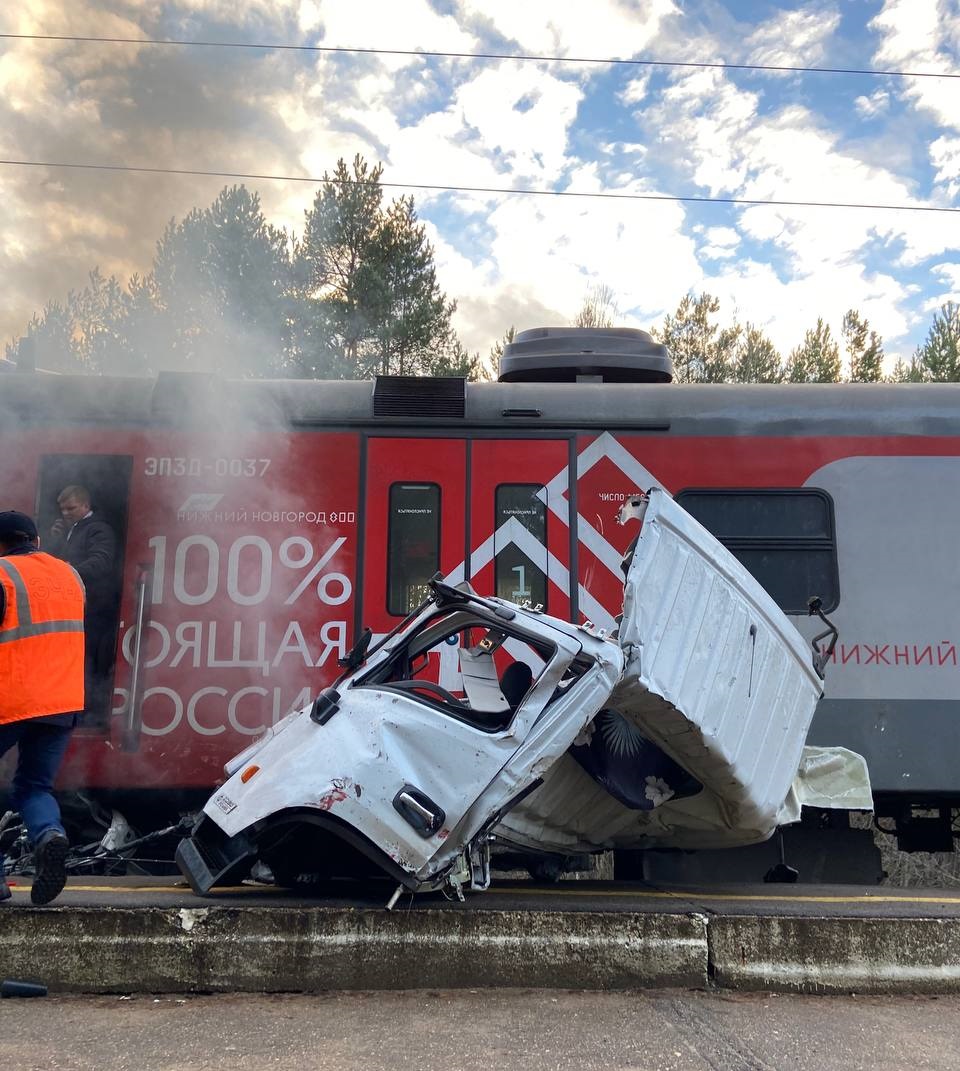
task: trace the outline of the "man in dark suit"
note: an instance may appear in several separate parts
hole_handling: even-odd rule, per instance
[[[103,716],[109,711],[109,696],[105,694],[114,660],[117,592],[116,537],[111,527],[92,510],[90,493],[84,486],[70,484],[59,493],[57,501],[61,516],[52,526],[50,532],[50,552],[68,562],[78,573],[86,588],[85,631],[85,657],[86,711]]]

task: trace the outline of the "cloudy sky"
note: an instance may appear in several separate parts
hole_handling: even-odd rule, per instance
[[[628,194],[960,207],[960,79],[809,73],[577,62],[622,59],[960,74],[960,0],[589,0],[25,0],[0,6],[0,33],[191,40],[545,57],[529,60],[0,39],[0,158],[311,177],[358,153],[385,164],[384,180],[400,183]],[[591,286],[611,286],[624,324],[651,327],[689,290],[718,294],[724,316],[762,325],[785,352],[820,315],[838,331],[844,310],[856,306],[884,337],[889,355],[910,355],[940,303],[960,299],[960,214],[535,196],[413,190],[435,246],[441,285],[459,304],[456,324],[466,345],[485,353],[506,328],[569,323]],[[94,265],[124,278],[147,267],[165,221],[212,201],[225,179],[0,164],[0,341],[17,337],[34,311],[82,283]],[[251,181],[272,221],[298,232],[316,187],[297,181]]]

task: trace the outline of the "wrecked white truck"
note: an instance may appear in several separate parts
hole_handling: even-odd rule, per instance
[[[368,632],[348,656],[344,674],[310,706],[285,718],[226,766],[227,776],[176,853],[180,867],[197,894],[242,877],[259,858],[282,884],[296,885],[302,873],[317,879],[375,874],[393,877],[402,891],[483,889],[489,885],[491,850],[519,853],[536,873],[536,862],[618,849],[731,847],[766,840],[782,824],[798,821],[801,803],[870,810],[870,788],[863,759],[842,749],[805,749],[804,742],[822,687],[823,669],[837,634],[828,623],[811,647],[749,573],[666,493],[656,490],[629,501],[624,510],[642,525],[626,558],[623,614],[615,634],[549,617],[541,612],[434,580],[425,604],[373,647]]]

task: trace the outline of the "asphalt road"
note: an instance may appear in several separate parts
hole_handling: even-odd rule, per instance
[[[758,1071],[955,1071],[960,1064],[960,997],[810,997],[670,991],[597,992],[482,990],[332,994],[305,996],[114,997],[5,1000],[0,1011],[0,1065],[32,1071],[198,1071],[223,1067],[235,1071],[261,1071],[265,1067],[309,1068],[324,1071],[529,1071]]]

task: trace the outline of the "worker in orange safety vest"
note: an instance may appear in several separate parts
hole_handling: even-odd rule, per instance
[[[20,814],[33,848],[35,874],[30,896],[34,904],[49,904],[64,888],[69,845],[52,787],[84,702],[84,587],[78,575],[69,564],[40,551],[38,531],[32,518],[16,510],[0,512],[0,756],[17,745],[18,757],[9,806]],[[0,854],[0,902],[11,897]]]

